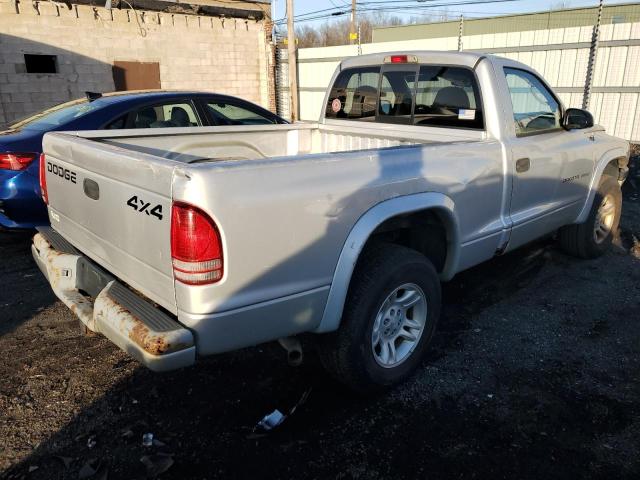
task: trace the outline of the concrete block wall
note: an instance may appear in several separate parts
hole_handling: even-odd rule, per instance
[[[161,87],[165,89],[190,89],[220,92],[238,96],[270,108],[270,82],[271,49],[264,23],[252,20],[184,15],[125,9],[110,11],[100,7],[74,5],[70,11],[64,4],[20,2],[17,12],[14,0],[0,0],[0,125],[56,104],[83,96],[85,91],[114,91],[112,67],[114,61],[159,62]],[[25,70],[24,53],[57,55],[58,74],[28,74]]]

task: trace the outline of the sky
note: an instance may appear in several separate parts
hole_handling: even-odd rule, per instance
[[[452,5],[456,3],[480,2],[482,0],[418,0],[414,1],[392,0],[385,1],[375,0],[359,0],[359,4],[370,3],[368,8],[393,6],[400,9],[394,12],[386,12],[405,19],[412,17],[423,17],[426,21],[430,21],[427,15],[439,16],[443,14],[445,10],[450,17],[459,17],[460,13],[467,17],[483,17],[496,15],[542,11],[551,9],[590,6],[598,6],[598,0],[526,0],[504,1],[488,0],[496,3],[479,3],[468,5]],[[294,12],[296,17],[306,13],[327,10],[307,17],[319,17],[333,12],[350,10],[351,0],[294,0]],[[286,0],[272,0],[273,18],[277,20],[285,17]],[[300,22],[296,24],[317,25],[328,21],[324,18]],[[605,4],[630,3],[634,0],[605,1]],[[338,19],[349,18],[348,14],[329,18]],[[428,7],[429,3],[439,6]]]

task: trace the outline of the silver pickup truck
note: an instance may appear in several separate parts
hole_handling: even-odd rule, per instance
[[[441,306],[440,284],[461,271],[554,231],[568,253],[587,258],[598,256],[610,245],[621,214],[621,185],[627,174],[629,143],[605,133],[585,110],[566,109],[539,74],[518,62],[486,54],[424,51],[365,55],[344,60],[335,71],[318,124],[47,133],[41,163],[41,185],[52,225],[34,236],[33,255],[58,297],[78,316],[86,329],[101,333],[152,370],[163,371],[192,365],[197,358],[278,339],[294,354],[299,352],[295,335],[309,332],[327,369],[350,387],[362,390],[389,385],[404,379],[418,364],[433,337]]]

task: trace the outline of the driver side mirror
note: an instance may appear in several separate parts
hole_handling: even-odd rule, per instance
[[[594,121],[592,115],[588,111],[576,108],[570,108],[565,111],[565,114],[563,120],[563,126],[566,130],[581,129],[589,128],[594,126]]]

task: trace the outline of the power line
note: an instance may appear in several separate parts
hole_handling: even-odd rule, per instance
[[[309,15],[315,14],[332,11],[334,10],[338,10],[343,7],[330,7],[332,8],[327,8],[319,10],[317,10],[296,15],[295,18],[296,19]],[[282,18],[275,21],[278,21],[284,20],[287,18],[285,17]]]
[[[393,6],[386,7],[382,6],[376,7],[364,7],[359,10],[365,12],[385,11],[390,12],[398,11],[413,12],[423,11],[435,7],[443,7],[467,5],[492,4],[503,3],[510,3],[523,0],[467,0],[458,2],[440,3],[435,3],[437,0],[429,0],[429,3],[425,0],[421,5]],[[305,13],[295,17],[296,22],[300,23],[310,21],[340,16],[347,14],[350,10],[339,10],[334,7]],[[283,23],[287,20],[283,18],[273,22],[278,25]]]
[[[443,7],[463,5],[483,4],[502,3],[507,3],[511,2],[522,1],[523,0],[467,0],[467,1],[447,3],[433,4],[426,5],[422,6],[415,6],[410,8],[406,7],[367,7],[359,9],[362,11],[387,11],[410,10],[424,10],[429,9],[433,7]]]
[[[409,7],[418,8],[429,8],[433,2],[439,1],[437,0],[397,0],[377,1],[360,1],[356,2],[358,6],[362,6],[366,7],[368,5],[381,4],[385,5],[394,4],[393,8]],[[329,0],[333,7],[326,8],[318,10],[311,11],[296,15],[296,19],[311,15],[338,10],[340,14],[343,13],[351,6],[344,0],[340,0],[346,5],[342,6],[337,5],[333,0]],[[277,21],[284,20],[284,17],[276,20]],[[396,5],[401,3],[406,5]],[[517,0],[509,0],[513,2]]]
[[[424,6],[429,3],[436,0],[390,0],[382,1],[376,0],[374,1],[359,1],[356,3],[360,6],[364,6],[376,4],[392,5],[396,5],[401,3],[404,4],[408,3],[409,4],[419,4],[415,7]]]
[[[431,3],[437,1],[443,2],[443,0],[368,0],[357,2],[360,11],[381,11],[396,12],[420,15],[429,15],[419,13],[421,10],[430,9],[437,6],[442,7],[455,6],[471,4],[502,3],[503,2],[485,1],[450,3],[446,4],[442,3]],[[345,4],[344,7],[336,4],[334,0],[330,0],[333,7],[303,13],[296,16],[296,20],[301,21],[307,21],[342,16],[349,12],[350,2],[343,0],[338,0]],[[466,14],[494,15],[509,14],[513,12],[473,12],[457,10],[450,11]],[[593,16],[593,12],[583,12],[573,11],[572,16]],[[274,21],[274,23],[283,23],[284,17]],[[546,11],[537,11],[532,13],[546,13]],[[522,1],[520,0],[503,0],[506,1]]]

